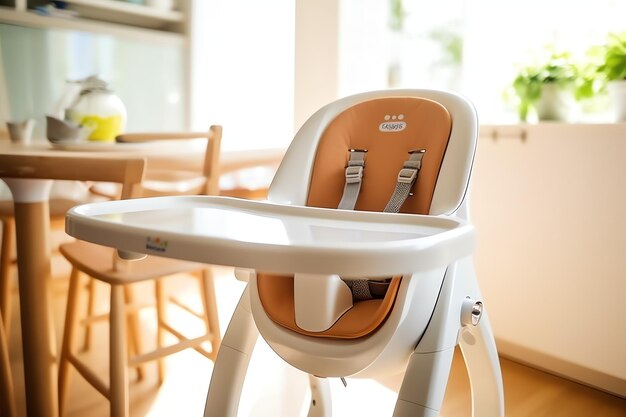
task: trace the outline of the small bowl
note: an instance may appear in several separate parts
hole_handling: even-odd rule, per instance
[[[75,123],[47,115],[46,118],[47,125],[46,126],[46,132],[48,140],[55,143],[61,143],[78,142],[86,140],[93,130],[93,129],[83,127],[75,124]]]

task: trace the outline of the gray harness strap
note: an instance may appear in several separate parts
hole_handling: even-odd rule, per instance
[[[421,149],[417,150],[409,151],[410,156],[403,166],[399,173],[395,189],[384,211],[388,213],[398,213],[402,205],[410,193],[410,191],[417,178],[422,162],[423,155],[426,153],[425,149]]]
[[[344,191],[340,202],[337,208],[347,210],[353,210],[356,204],[361,187],[364,167],[364,162],[366,150],[350,149],[350,153],[348,163],[345,170],[345,182]],[[344,281],[352,291],[354,299],[361,300],[369,299],[373,298],[369,290],[369,285],[367,279],[344,279]]]
[[[343,195],[338,206],[339,209],[349,210],[353,210],[355,206],[360,190],[363,176],[365,154],[368,150],[354,149],[350,149],[350,154],[348,164],[345,170],[345,176],[346,180]]]
[[[347,278],[343,280],[351,290],[354,300],[358,300],[361,301],[376,298],[384,298],[391,281],[391,278],[378,279],[356,278]]]
[[[422,149],[409,152],[409,158],[404,164],[398,175],[398,180],[393,194],[384,211],[390,213],[397,213],[406,199],[409,195],[421,167],[421,163],[425,150]],[[338,208],[352,210],[354,208],[360,189],[364,163],[364,155],[366,151],[351,150],[350,158],[346,172],[346,184],[341,202]],[[377,297],[383,297],[389,284],[390,280],[381,281],[365,279],[343,279],[351,290],[355,300],[368,300]]]

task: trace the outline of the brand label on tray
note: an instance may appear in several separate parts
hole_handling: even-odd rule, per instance
[[[167,248],[168,244],[168,242],[158,237],[155,238],[151,237],[147,237],[146,248],[146,249],[155,251],[160,252],[165,252]]]

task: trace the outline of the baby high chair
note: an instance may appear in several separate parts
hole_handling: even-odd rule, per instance
[[[258,334],[289,364],[311,375],[311,402],[308,416],[330,416],[329,377],[378,378],[405,372],[393,416],[439,416],[455,346],[460,345],[470,376],[474,417],[503,416],[502,380],[495,344],[472,265],[473,229],[469,223],[466,197],[477,139],[477,117],[470,102],[452,93],[428,90],[392,90],[366,93],[343,98],[320,109],[304,124],[289,147],[269,190],[269,202],[255,202],[219,197],[174,197],[93,204],[72,209],[68,216],[68,234],[128,251],[151,253],[150,242],[156,234],[167,243],[163,256],[237,266],[237,278],[249,281],[228,327],[217,358],[205,406],[205,416],[235,416],[250,357]]]

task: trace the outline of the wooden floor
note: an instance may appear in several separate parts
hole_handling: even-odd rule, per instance
[[[504,384],[506,417],[626,417],[626,400],[519,364],[505,359],[501,359]],[[131,390],[131,413],[132,417],[147,416],[201,416],[212,369],[212,362],[193,351],[179,353],[168,358],[166,380],[162,386],[157,386],[156,366],[149,364],[146,369],[147,375],[143,381],[133,383]],[[282,364],[265,344],[259,343],[252,360],[239,415],[259,417],[268,416],[276,417],[305,415],[306,376]],[[396,392],[371,381],[348,380],[348,387],[344,388],[339,381],[331,381],[334,415],[363,415],[372,416],[391,415]],[[471,417],[469,384],[461,356],[457,351],[441,415],[445,417]],[[69,406],[66,417],[98,417],[108,415],[108,403],[75,372],[71,382]],[[216,289],[218,294],[220,320],[223,333],[243,288],[242,284],[234,280],[231,268],[217,268]],[[14,294],[14,321],[10,336],[10,351],[19,415],[24,416],[22,361],[18,317],[17,294]],[[90,363],[99,364],[98,371],[104,377],[107,372],[106,324],[97,324],[95,330],[95,349],[88,353]],[[58,340],[60,340],[67,284],[64,278],[54,278],[54,306]],[[194,297],[194,280],[178,277],[174,284],[190,297]],[[67,266],[57,259],[52,268],[55,276],[65,276]],[[141,318],[147,334],[154,330],[150,325],[151,313],[148,309]],[[106,301],[106,288],[102,286],[101,297]],[[272,378],[272,384],[267,383],[266,378]]]

